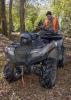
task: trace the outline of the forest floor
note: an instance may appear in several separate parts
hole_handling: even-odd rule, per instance
[[[3,74],[3,67],[5,63],[5,57],[4,50],[6,46],[10,43],[9,39],[8,39],[5,37],[1,35],[0,36],[0,100],[71,100],[71,39],[66,38],[64,43],[65,45],[65,56],[66,54],[65,60],[65,64],[64,68],[59,68],[57,72],[57,76],[56,85],[51,89],[46,89],[42,87],[41,86],[39,82],[39,80],[38,76],[32,74],[30,75],[24,75],[24,87],[21,80],[21,79],[15,82],[11,83],[8,83],[5,79],[4,81]]]

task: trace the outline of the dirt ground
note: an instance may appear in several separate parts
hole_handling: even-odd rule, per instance
[[[71,39],[66,38],[64,43],[65,45],[65,64],[64,68],[59,68],[57,72],[57,76],[56,85],[51,89],[46,89],[40,86],[39,80],[38,76],[32,74],[30,75],[24,75],[24,85],[23,87],[22,81],[21,79],[15,82],[9,84],[5,79],[4,81],[3,74],[3,67],[5,63],[5,60],[4,49],[10,42],[7,38],[1,35],[0,36],[0,100],[71,100]]]

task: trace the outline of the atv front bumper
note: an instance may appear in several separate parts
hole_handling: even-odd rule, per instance
[[[56,48],[56,46],[54,42],[53,42],[49,44],[48,44],[42,48],[31,50],[28,54],[27,53],[25,57],[22,53],[22,57],[21,55],[20,57],[21,54],[17,54],[17,53],[13,55],[9,52],[8,51],[5,53],[8,60],[9,59],[12,63],[21,64],[26,64],[24,65],[34,64],[40,62],[41,62],[46,59],[51,51]]]

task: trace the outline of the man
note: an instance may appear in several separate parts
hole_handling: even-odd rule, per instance
[[[42,26],[41,24],[40,28],[50,31],[48,32],[58,33],[59,29],[59,24],[57,18],[52,16],[51,10],[50,12],[49,10],[46,14],[46,16],[45,21],[44,19]]]

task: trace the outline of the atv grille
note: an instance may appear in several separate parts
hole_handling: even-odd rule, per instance
[[[18,47],[20,48],[16,48],[15,53],[15,60],[19,62],[24,61],[26,60],[29,54],[30,50],[30,48],[28,47]]]

